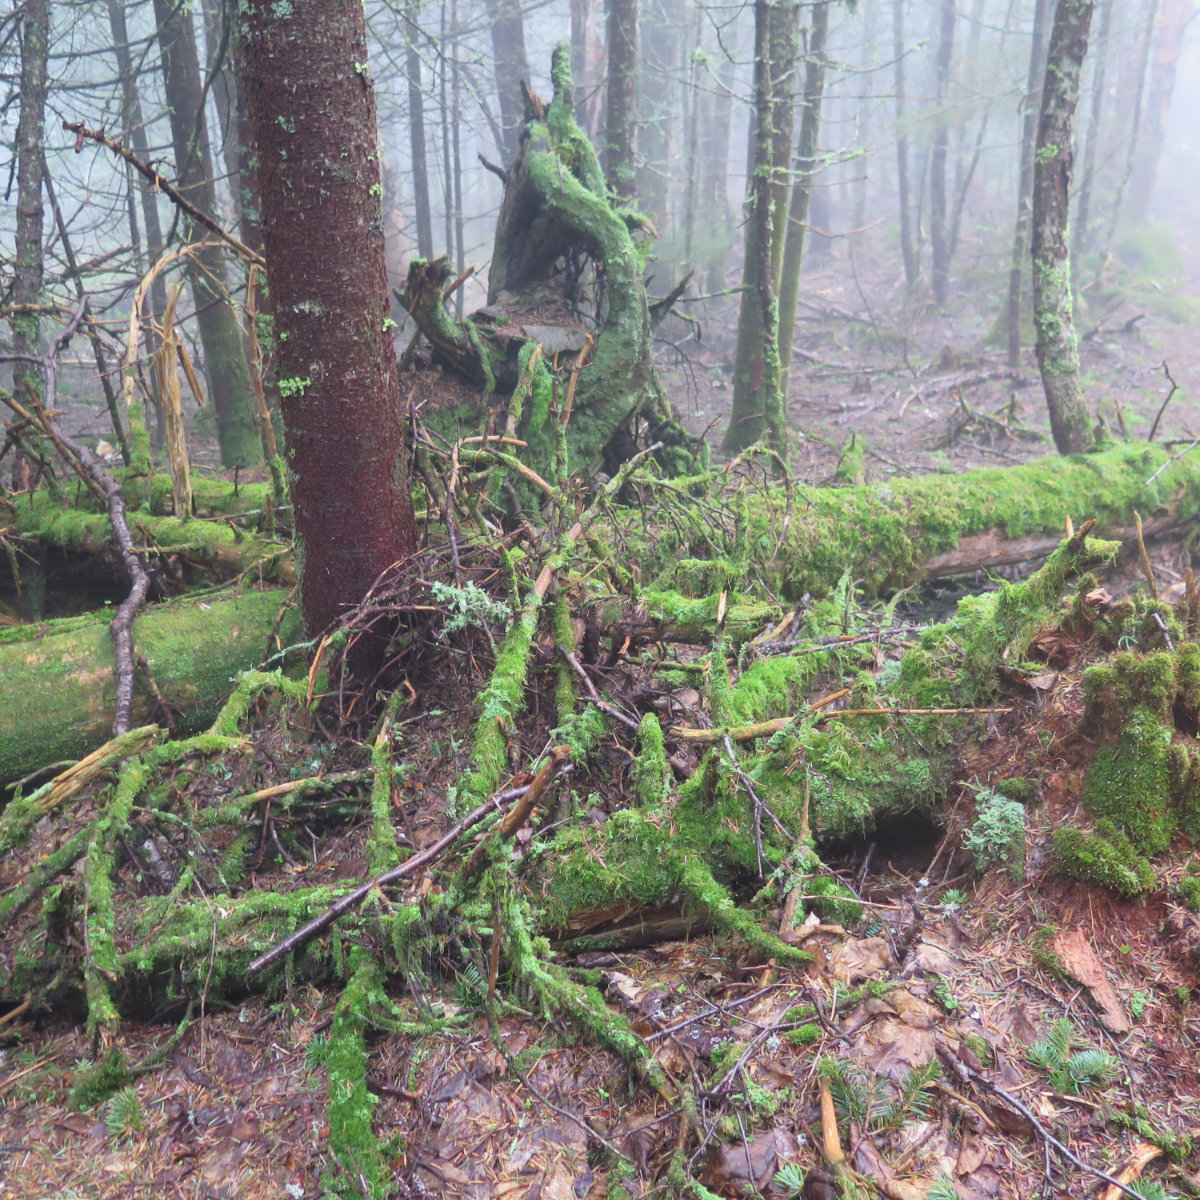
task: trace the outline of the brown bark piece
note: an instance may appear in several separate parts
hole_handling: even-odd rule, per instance
[[[1052,944],[1054,951],[1068,976],[1087,989],[1101,1022],[1112,1033],[1124,1033],[1129,1031],[1131,1024],[1115,991],[1094,951],[1077,928],[1056,934]]]

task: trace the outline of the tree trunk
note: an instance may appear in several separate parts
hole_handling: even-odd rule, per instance
[[[700,143],[700,191],[697,207],[697,220],[702,234],[695,239],[697,260],[704,271],[706,289],[711,292],[721,291],[726,285],[726,263],[732,240],[730,230],[733,226],[727,187],[729,148],[732,124],[733,96],[728,81],[729,68],[722,63],[713,67],[714,77],[710,86],[705,88],[699,101]]]
[[[825,56],[831,0],[819,0],[813,6],[807,53],[801,124],[795,162],[780,286],[779,312],[781,379],[781,389],[784,396],[788,395],[795,319],[812,185],[817,165],[817,154],[826,68]]]
[[[402,26],[405,43],[405,62],[409,115],[409,125],[418,257],[425,259],[432,259],[434,252],[425,131],[425,119],[421,61],[417,46],[419,31],[416,19],[419,0],[407,0],[402,12]]]
[[[649,20],[642,19],[642,50],[637,98],[640,111],[638,130],[638,148],[639,156],[637,196],[639,209],[662,227],[667,211],[672,149],[672,124],[674,116],[675,85],[671,83],[679,56],[680,35],[666,0],[654,0]]]
[[[1133,219],[1142,220],[1148,214],[1156,182],[1159,163],[1165,142],[1167,123],[1186,31],[1197,10],[1195,0],[1163,0],[1156,47],[1147,87],[1144,124],[1142,169],[1135,174],[1132,184],[1131,204]]]
[[[1056,447],[1062,455],[1090,450],[1094,443],[1080,378],[1078,349],[1072,314],[1073,300],[1067,235],[1073,155],[1073,118],[1078,99],[1080,76],[1086,53],[1094,0],[1059,0],[1049,45],[1033,173],[1033,247],[1034,320],[1037,331],[1037,353]]]
[[[211,399],[216,417],[223,466],[254,466],[262,461],[262,445],[256,422],[256,408],[241,329],[230,304],[225,278],[225,254],[213,244],[189,260],[189,271]],[[191,11],[168,0],[154,0],[172,135],[178,189],[200,210],[214,216],[216,211],[211,155],[203,111],[203,98]],[[202,240],[205,232],[197,226],[189,235]]]
[[[779,316],[776,290],[782,251],[793,84],[798,47],[798,8],[796,4],[755,0],[755,134],[748,186],[743,285],[739,314],[732,411],[723,446],[730,452],[741,450],[765,436],[780,454],[787,454],[786,402],[780,387]]]
[[[405,463],[403,410],[389,328],[389,306],[380,196],[382,190],[374,96],[368,68],[362,7],[339,0],[295,0],[285,9],[269,0],[250,0],[244,14],[245,95],[257,153],[259,192],[263,201],[267,272],[301,574],[301,608],[309,634],[320,634],[361,600],[382,570],[415,552],[417,537]]]
[[[930,165],[930,230],[932,265],[932,282],[934,297],[939,306],[946,305],[948,294],[951,244],[947,218],[947,188],[946,169],[950,122],[947,110],[956,16],[956,0],[941,0],[941,17],[936,61],[935,132]]]
[[[137,79],[131,55],[124,7],[120,0],[108,0],[107,7],[122,88],[122,139],[142,162],[148,163],[151,157],[146,135]],[[146,245],[146,258],[142,270],[154,263],[162,253],[164,244],[155,191],[145,186],[129,166],[131,190],[139,192]],[[165,310],[167,302],[166,276],[160,272],[151,283],[151,311],[142,325],[147,353],[152,353],[157,346],[152,326]]]
[[[1022,289],[1031,215],[1031,183],[1033,172],[1035,139],[1038,126],[1038,117],[1035,102],[1044,72],[1043,53],[1047,0],[1036,0],[1034,13],[1027,88],[1024,103],[1024,115],[1017,202],[1017,211],[1009,276],[1007,315],[1008,366],[1014,370],[1020,365],[1021,335]]]
[[[21,66],[16,150],[17,194],[14,266],[12,300],[14,306],[35,306],[40,303],[43,280],[43,138],[46,95],[49,28],[49,0],[26,0],[20,27]],[[10,318],[15,354],[40,355],[40,321],[36,312],[16,312]],[[36,365],[17,361],[13,368],[13,392],[23,400],[27,383],[40,395],[42,384]],[[15,480],[19,489],[25,481]]]
[[[1129,108],[1131,114],[1129,119],[1126,166],[1118,186],[1109,218],[1106,243],[1110,249],[1120,227],[1125,194],[1142,161],[1146,148],[1142,136],[1142,120],[1148,73],[1160,0],[1149,0],[1139,46],[1136,69],[1133,81],[1133,101]]]
[[[623,200],[632,201],[636,192],[635,133],[638,50],[637,0],[608,0],[607,21],[608,59],[607,86],[605,176],[614,193]]]
[[[1101,0],[1099,33],[1095,51],[1091,93],[1091,107],[1079,186],[1076,218],[1072,228],[1071,251],[1074,261],[1080,261],[1089,248],[1091,200],[1095,178],[1097,151],[1101,135],[1106,84],[1110,34],[1114,0]]]
[[[919,273],[919,257],[912,228],[908,173],[909,161],[906,119],[906,91],[904,15],[906,0],[893,0],[893,43],[896,126],[897,185],[900,222],[900,239],[907,287],[910,293],[915,287]]]
[[[505,144],[498,148],[506,164],[516,157],[519,150],[519,139],[524,117],[524,109],[521,85],[528,82],[530,74],[526,54],[522,9],[519,0],[487,0],[487,10],[491,31],[495,76]]]

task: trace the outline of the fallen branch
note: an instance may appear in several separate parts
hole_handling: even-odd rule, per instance
[[[398,866],[380,874],[342,897],[322,913],[286,937],[275,946],[249,964],[247,973],[253,976],[311,940],[343,915],[359,905],[372,891],[410,876],[438,857],[465,833],[491,813],[502,811],[505,801],[526,796],[537,782],[536,778],[527,788],[510,790],[494,795],[477,807],[435,843]],[[542,784],[543,791],[550,781],[548,777]],[[559,759],[555,773],[562,763]]]
[[[948,1046],[937,1044],[936,1051],[943,1064],[963,1083],[970,1082],[1001,1099],[1028,1121],[1047,1146],[1077,1168],[1103,1181],[1113,1188],[1137,1200],[1142,1200],[1141,1194],[1128,1186],[1115,1177],[1079,1158],[1041,1123],[1030,1108],[1015,1096],[963,1062]]]

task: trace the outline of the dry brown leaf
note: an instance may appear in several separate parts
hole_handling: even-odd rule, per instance
[[[1088,991],[1102,1024],[1111,1032],[1120,1034],[1130,1031],[1131,1023],[1100,961],[1078,928],[1059,932],[1052,941],[1052,947],[1066,973]]]

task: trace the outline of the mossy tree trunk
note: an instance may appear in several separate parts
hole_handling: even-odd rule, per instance
[[[788,393],[788,388],[796,312],[810,199],[817,166],[817,154],[826,69],[825,53],[832,0],[820,0],[813,7],[807,50],[801,126],[796,154],[780,283],[779,314],[780,335],[779,348],[782,375],[781,389],[785,397]]]
[[[245,92],[256,148],[268,276],[301,580],[301,606],[308,631],[319,634],[361,600],[382,570],[415,552],[417,537],[405,463],[401,398],[391,337],[381,205],[381,180],[373,88],[368,72],[362,6],[334,0],[299,0],[286,6],[255,0],[244,11]]]
[[[608,69],[607,76],[606,139],[605,165],[607,182],[615,194],[624,200],[631,200],[635,194],[637,176],[634,151],[638,65],[638,0],[607,0]]]
[[[1059,0],[1051,33],[1033,169],[1033,248],[1034,319],[1037,332],[1037,353],[1055,444],[1061,454],[1084,452],[1092,447],[1094,441],[1081,384],[1077,338],[1074,327],[1068,231],[1069,203],[1074,152],[1073,121],[1093,10],[1093,0]]]
[[[798,5],[757,0],[755,7],[755,70],[754,93],[755,137],[748,191],[743,286],[739,315],[731,419],[723,442],[727,451],[739,451],[766,436],[774,450],[787,453],[786,399],[781,388],[780,329],[777,289],[783,246],[787,193],[786,176],[791,138],[795,66],[799,41]]]
[[[634,417],[644,413],[650,425],[670,414],[653,379],[652,332],[665,307],[650,308],[643,278],[648,236],[643,218],[616,203],[594,149],[573,115],[574,92],[567,47],[559,46],[552,59],[553,98],[548,105],[532,94],[528,98],[520,155],[505,174],[505,192],[497,222],[489,281],[488,307],[462,322],[450,312],[441,294],[449,272],[443,259],[413,261],[401,300],[432,347],[436,365],[463,378],[482,391],[476,408],[482,421],[491,402],[512,394],[534,344],[542,343],[546,355],[533,374],[529,391],[513,400],[513,423],[530,446],[522,455],[536,471],[554,473],[552,419],[565,420],[566,379],[589,333],[593,344],[578,375],[565,432],[571,468],[581,468],[603,458],[609,471],[632,447]],[[556,356],[562,377],[552,374]]]

